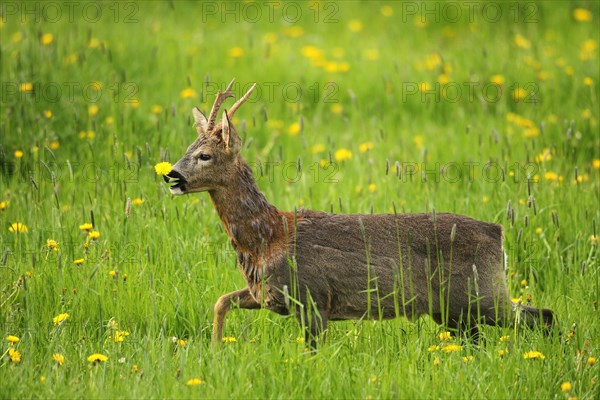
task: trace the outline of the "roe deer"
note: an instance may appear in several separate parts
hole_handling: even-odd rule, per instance
[[[436,322],[458,330],[467,329],[469,334],[477,333],[477,324],[511,325],[518,317],[531,326],[540,321],[549,328],[553,324],[552,310],[512,304],[507,290],[504,273],[503,231],[501,226],[450,213],[390,214],[337,214],[306,210],[285,213],[269,203],[257,187],[250,168],[240,155],[242,142],[231,122],[233,115],[250,95],[256,84],[228,110],[223,111],[221,122],[216,123],[217,113],[224,100],[232,96],[233,80],[224,92],[219,92],[208,118],[195,107],[193,113],[198,136],[164,179],[170,186],[171,193],[177,195],[207,191],[237,254],[238,263],[248,287],[220,296],[214,308],[213,341],[221,342],[225,317],[233,305],[247,309],[265,308],[284,315],[294,311],[298,319],[306,323],[306,339],[315,348],[317,338],[327,327],[328,321],[366,318],[387,319],[402,315],[414,318],[428,313]],[[289,307],[292,301],[300,306]]]

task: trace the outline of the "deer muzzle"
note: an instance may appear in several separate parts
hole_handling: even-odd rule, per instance
[[[173,184],[169,188],[172,194],[176,195],[180,195],[186,193],[186,187],[187,181],[182,174],[175,170],[171,170],[169,173],[163,176],[166,183]]]

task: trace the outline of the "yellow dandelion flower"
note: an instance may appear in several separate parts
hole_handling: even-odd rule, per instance
[[[4,210],[9,206],[10,202],[11,201],[6,200],[5,201],[1,201],[0,204],[0,210]]]
[[[323,58],[323,54],[322,50],[315,46],[314,46],[308,45],[310,46],[303,46],[301,50],[302,55],[307,58],[312,59],[319,59]]]
[[[551,150],[548,148],[544,148],[542,152],[538,155],[535,157],[535,161],[539,163],[540,162],[544,162],[552,160]]]
[[[423,149],[424,147],[424,141],[425,137],[422,135],[416,135],[413,139],[413,140],[415,144],[418,149]]]
[[[20,363],[22,360],[22,356],[20,352],[16,350],[11,347],[10,349],[9,347],[9,358],[11,362],[16,363]]]
[[[351,32],[361,32],[363,29],[363,25],[361,21],[357,19],[353,19],[348,22],[348,27]]]
[[[222,338],[222,341],[228,343],[232,343],[237,342],[237,339],[234,337],[227,336]]]
[[[183,89],[180,93],[180,97],[183,99],[197,98],[197,92],[192,88],[185,88],[187,89]]]
[[[593,39],[586,39],[582,44],[580,51],[579,58],[584,61],[588,60],[595,56],[595,51],[597,47],[597,42]],[[571,69],[572,71],[572,66]]]
[[[12,233],[24,233],[28,232],[28,227],[22,223],[18,222],[14,222],[16,223],[11,223],[9,226],[8,231]]]
[[[20,31],[16,31],[11,37],[11,41],[14,43],[18,43],[22,40],[23,36],[22,32]]]
[[[87,231],[92,229],[93,227],[94,226],[90,223],[85,223],[79,226],[80,231],[81,230],[83,230]]]
[[[502,350],[498,350],[498,356],[501,358],[505,356],[508,352],[508,350],[504,349],[500,349]]]
[[[52,43],[54,39],[54,38],[53,34],[49,33],[45,33],[47,34],[43,34],[40,38],[40,41],[42,45],[48,45]]]
[[[318,154],[323,152],[327,149],[326,148],[324,144],[315,144],[317,145],[313,145],[310,149],[311,154]]]
[[[82,139],[91,139],[95,138],[95,132],[91,130],[87,130],[89,131],[80,131],[78,136]]]
[[[361,143],[359,146],[359,152],[361,153],[365,153],[373,149],[374,147],[374,143],[372,142],[364,142],[366,143]]]
[[[99,40],[96,38],[90,38],[87,45],[88,45],[88,48],[93,48],[91,49],[98,48],[100,45],[100,40]]]
[[[434,352],[440,350],[440,346],[438,345],[432,345],[428,347],[428,352]]]
[[[271,32],[267,32],[263,37],[263,39],[266,43],[271,44],[277,42],[278,37],[276,33]]]
[[[53,318],[53,322],[54,326],[58,326],[59,325],[65,321],[69,319],[70,315],[67,313],[61,313]]]
[[[513,99],[515,102],[519,102],[526,98],[527,94],[528,95],[527,91],[523,88],[522,87],[518,87],[512,91],[512,95]]]
[[[375,192],[377,188],[375,184],[372,183],[368,185],[368,190],[371,192]]]
[[[483,196],[482,199],[482,203],[485,204],[489,203],[489,197],[487,196]]]
[[[88,235],[89,239],[94,240],[98,239],[100,236],[100,232],[98,231],[90,231]]]
[[[99,353],[95,353],[87,357],[88,362],[93,363],[97,363],[104,362],[108,361],[108,357],[106,355]]]
[[[204,384],[204,380],[203,382],[200,378],[192,378],[187,381],[187,385],[190,386],[196,386]]]
[[[439,335],[439,340],[442,341],[447,341],[452,339],[452,335],[451,332],[445,331],[446,332],[441,332]]]
[[[590,367],[591,366],[595,365],[596,361],[597,361],[595,357],[589,357],[587,361],[587,363]]]
[[[283,31],[284,35],[292,38],[296,38],[300,37],[304,35],[304,30],[301,26],[295,25],[294,26],[288,27]]]
[[[338,70],[338,63],[334,61],[330,61],[325,63],[324,68],[327,72],[337,72]]]
[[[594,159],[592,162],[592,167],[595,169],[600,169],[600,159]]]
[[[299,122],[295,122],[290,125],[288,129],[288,134],[291,136],[296,136],[301,130],[301,126]]]
[[[153,105],[152,105],[150,110],[152,114],[157,114],[157,115],[162,113],[163,111],[163,107],[159,105],[155,104]]]
[[[500,337],[500,342],[508,342],[510,340],[510,336],[509,335],[505,335]]]
[[[49,146],[51,150],[55,150],[59,148],[60,146],[60,142],[56,140],[54,140],[49,143]]]
[[[474,356],[470,355],[468,356],[463,356],[463,358],[462,358],[464,363],[470,363],[474,360]]]
[[[60,366],[62,366],[64,363],[65,359],[64,355],[63,355],[59,353],[54,353],[52,356],[53,360]]]
[[[530,49],[532,43],[520,34],[516,34],[518,35],[515,35],[514,41],[517,46],[524,49]]]
[[[436,53],[429,53],[425,58],[424,65],[425,69],[429,70],[430,71],[434,69],[442,64],[442,60],[440,54]]]
[[[431,89],[431,85],[427,82],[421,82],[419,85],[419,89],[421,92],[425,92],[430,90]]]
[[[244,54],[244,49],[240,47],[232,47],[234,48],[230,48],[228,53],[231,58],[241,58]]]
[[[443,352],[448,353],[459,351],[462,349],[462,346],[453,344],[451,344],[444,346],[442,349]]]
[[[177,343],[180,347],[185,348],[187,345],[187,340],[183,339],[178,339]]]
[[[46,248],[47,246],[48,250],[58,251],[59,246],[57,241],[52,239],[47,239]]]
[[[541,352],[537,351],[529,351],[525,353],[524,352],[523,358],[526,359],[533,359],[531,360],[537,359],[544,360],[545,358],[545,357]]]
[[[117,271],[115,270],[110,270],[108,274],[113,277],[117,276]]]
[[[268,128],[272,129],[279,130],[283,129],[285,125],[283,121],[275,119],[269,119],[266,124]]]
[[[127,331],[115,331],[114,336],[113,338],[115,343],[120,343],[124,341],[126,337],[130,335],[131,334]]]
[[[44,114],[45,118],[50,119],[52,116],[52,111],[50,110],[46,110],[42,113]]]
[[[592,245],[598,245],[600,242],[600,236],[592,234],[591,236],[590,234],[589,240]]]
[[[342,148],[335,151],[334,156],[335,160],[339,161],[343,161],[348,160],[352,158],[352,152],[346,148]]]
[[[83,258],[79,258],[81,259],[76,259],[72,262],[76,265],[80,265],[84,263],[85,261],[85,259]]]
[[[549,171],[544,174],[544,178],[549,181],[558,181],[560,176],[556,173],[551,171]]]
[[[592,116],[592,112],[589,108],[585,108],[587,109],[582,110],[581,115],[582,118],[586,119],[590,119]]]
[[[570,382],[566,381],[561,384],[561,391],[562,391],[566,393],[570,392],[572,388],[572,384]]]
[[[305,339],[302,337],[297,337],[296,339],[296,343],[299,343],[300,344],[305,342]]]
[[[378,60],[380,56],[379,51],[380,50],[372,48],[370,49],[365,50],[364,55],[364,57],[368,60],[373,61]]]
[[[340,72],[347,72],[351,69],[350,64],[344,61],[341,61],[337,66],[337,70]]]
[[[386,17],[389,17],[393,15],[394,11],[392,7],[388,5],[384,5],[386,6],[382,6],[380,9],[381,14]]]
[[[526,287],[527,285],[527,280],[523,279],[520,283],[521,287]]]
[[[20,150],[16,150],[14,154],[15,158],[22,158],[24,154],[23,151]]]
[[[499,74],[495,74],[497,75],[493,75],[490,79],[490,83],[491,82],[497,85],[503,85],[506,81],[504,76]]]
[[[145,201],[145,199],[141,198],[134,198],[136,199],[132,199],[131,204],[134,205],[140,205],[144,203]]]
[[[539,136],[540,132],[539,128],[535,127],[524,129],[522,133],[524,137],[529,138],[535,137]]]
[[[33,91],[33,84],[30,82],[24,82],[19,85],[19,91],[22,92],[29,92]]]
[[[583,78],[583,84],[587,86],[592,86],[593,84],[593,79],[591,77],[587,76]]]
[[[168,162],[159,162],[161,163],[157,163],[154,167],[157,175],[164,175],[168,174],[171,170],[172,169],[172,165]]]
[[[88,107],[88,113],[90,116],[94,116],[98,113],[99,109],[98,105],[94,104],[93,104]]]
[[[12,335],[8,335],[6,338],[6,339],[10,344],[14,344],[19,342],[20,340],[20,338],[16,336]]]
[[[338,115],[342,113],[343,111],[343,106],[337,102],[330,107],[330,111],[334,114]]]
[[[582,8],[576,8],[573,12],[573,17],[576,21],[581,22],[588,22],[592,20],[592,14],[589,10]]]

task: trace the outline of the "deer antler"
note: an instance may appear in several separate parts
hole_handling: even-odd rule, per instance
[[[233,79],[228,86],[224,92],[219,92],[209,115],[208,121],[207,132],[211,132],[215,125],[215,121],[217,116],[217,113],[223,101],[230,97],[233,97],[234,95],[231,91],[235,79]]]
[[[255,88],[256,87],[256,83],[255,82],[245,95],[238,100],[230,109],[227,115],[231,119],[237,110],[248,98]]]

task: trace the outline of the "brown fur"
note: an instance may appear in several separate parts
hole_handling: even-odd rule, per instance
[[[234,304],[241,308],[254,309],[263,307],[283,315],[293,312],[308,326],[307,335],[313,345],[317,336],[326,329],[328,321],[365,318],[386,319],[403,315],[413,319],[425,314],[431,315],[435,321],[453,328],[476,330],[478,323],[510,325],[515,320],[515,309],[520,308],[525,322],[532,326],[540,320],[550,327],[553,321],[553,311],[511,304],[503,271],[504,258],[502,226],[454,214],[336,214],[305,210],[282,212],[269,203],[257,187],[249,167],[240,156],[241,142],[225,111],[222,122],[205,132],[206,127],[211,125],[196,108],[194,112],[199,136],[165,179],[176,184],[171,190],[177,194],[207,191],[237,254],[238,263],[247,283],[246,288],[221,296],[214,307],[213,341],[221,341],[225,316]],[[219,104],[217,100],[210,115],[216,114]],[[207,162],[201,159],[206,153],[212,157]],[[234,106],[236,110],[250,92]]]

